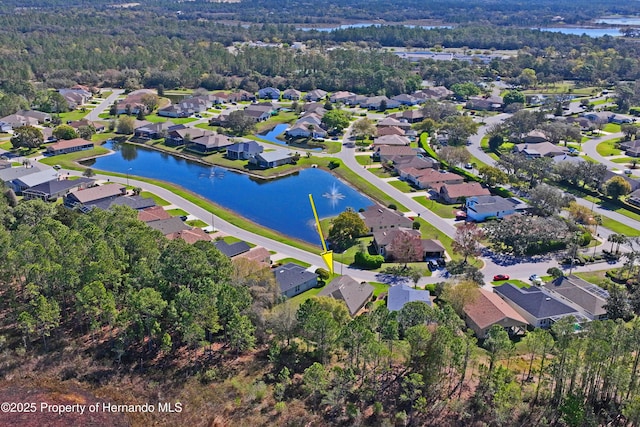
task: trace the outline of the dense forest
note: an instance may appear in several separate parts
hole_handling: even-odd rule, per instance
[[[211,245],[201,242],[191,246],[180,240],[170,241],[137,220],[134,211],[124,207],[82,215],[38,200],[18,203],[6,191],[0,200],[0,372],[4,378],[29,379],[25,372],[38,371],[37,382],[27,383],[31,389],[55,382],[61,388],[67,383],[104,396],[112,386],[119,391],[109,397],[117,403],[143,403],[163,398],[181,401],[185,411],[179,414],[147,414],[135,424],[204,425],[215,419],[222,425],[252,422],[256,425],[422,425],[565,426],[601,425],[622,426],[640,422],[640,322],[596,321],[577,331],[572,317],[558,321],[550,331],[533,330],[515,347],[502,326],[493,327],[480,347],[459,316],[462,305],[478,290],[473,282],[443,283],[432,289],[439,298],[433,308],[422,302],[411,302],[398,312],[389,312],[384,304],[368,306],[368,312],[352,320],[344,303],[325,297],[314,297],[298,306],[280,300],[269,268],[261,269],[250,262],[232,263]]]
[[[128,8],[164,13],[179,13],[186,19],[197,18],[240,21],[246,23],[275,23],[334,24],[348,21],[363,21],[382,20],[390,23],[420,20],[432,20],[448,23],[486,22],[497,25],[518,26],[544,25],[554,22],[555,17],[562,16],[565,23],[572,24],[588,22],[601,16],[615,14],[632,15],[638,12],[633,2],[626,3],[609,0],[585,1],[562,1],[546,0],[538,1],[533,9],[530,2],[519,0],[440,0],[425,2],[421,0],[398,0],[391,7],[387,1],[375,0],[332,0],[304,1],[284,0],[276,2],[269,0],[243,0],[239,2],[213,2],[206,0],[184,1],[168,0],[141,0],[131,7],[131,2],[115,2],[107,0],[77,0],[71,5],[65,0],[10,0],[2,3],[0,10],[6,13],[33,8],[50,10],[65,9],[70,7],[103,9],[107,7],[117,8],[119,4],[129,4]]]

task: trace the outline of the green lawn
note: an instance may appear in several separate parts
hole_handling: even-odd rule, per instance
[[[89,110],[87,108],[87,111],[76,110],[65,113],[60,113],[59,116],[62,122],[62,123],[66,123],[68,121],[75,121],[79,120],[83,118],[88,114]]]
[[[607,132],[612,133],[616,133],[621,131],[621,127],[619,124],[611,123],[607,123],[603,128],[604,131]]]
[[[101,143],[109,139],[111,139],[117,136],[114,132],[105,132],[101,133],[97,133],[92,136],[91,141]]]
[[[615,146],[618,142],[618,138],[608,140],[604,141],[598,144],[596,147],[597,152],[602,156],[608,156],[619,155],[623,152]]]
[[[291,298],[289,300],[294,307],[298,307],[308,299],[312,297],[317,295],[322,289],[321,287],[315,287]]]
[[[497,286],[499,286],[505,283],[509,283],[519,288],[527,288],[531,286],[531,284],[525,282],[517,279],[509,279],[511,280],[495,281],[491,281],[492,285]]]
[[[200,124],[196,124],[194,127],[212,131],[218,131],[216,130],[220,127],[218,126],[211,126],[206,123],[198,123]]]
[[[368,155],[358,155],[354,157],[358,163],[358,164],[363,165],[370,165],[372,164],[372,160],[370,156]]]
[[[397,176],[394,171],[390,171],[383,167],[371,167],[373,168],[369,168],[370,172],[380,178],[388,178]]]
[[[619,222],[607,217],[602,216],[602,226],[611,230],[616,233],[621,234],[632,237],[636,237],[640,236],[640,230]],[[627,211],[621,208],[619,213],[624,214],[629,211]]]
[[[606,272],[609,270],[600,270],[598,271],[587,272],[583,272],[573,273],[577,276],[588,282],[598,285],[604,280],[606,279]]]
[[[152,198],[158,206],[167,206],[171,204],[169,202],[154,194],[148,191],[144,191],[140,193],[140,196],[148,198]]]
[[[1,143],[0,144],[0,149],[7,150],[5,151],[10,151],[13,147],[13,146],[10,141],[11,140],[8,140]]]
[[[370,284],[374,287],[374,290],[373,295],[376,297],[385,292],[387,292],[390,287],[388,284],[377,282],[367,282]]]
[[[611,159],[610,159],[612,162],[620,164],[631,164],[634,159],[636,162],[640,159],[629,157],[619,157],[621,158]]]
[[[347,249],[342,253],[334,253],[334,261],[338,262],[345,265],[349,265],[353,264],[355,255],[360,249],[362,247],[366,250],[370,244],[373,240],[373,237],[369,236],[370,237],[364,237],[357,239],[357,243]]]
[[[185,118],[174,118],[170,120],[177,125],[181,124],[185,124],[199,120],[196,118],[189,117]]]
[[[234,236],[226,236],[221,239],[215,239],[218,240],[222,240],[228,244],[233,244],[238,242],[242,242],[243,240],[238,238]],[[257,245],[248,242],[244,242],[249,246],[252,248],[256,246]]]
[[[307,268],[311,266],[312,265],[294,258],[284,258],[276,262],[282,265],[289,263],[293,263],[301,266],[305,268]],[[232,242],[228,242],[226,243],[230,243]]]
[[[172,216],[187,216],[188,214],[188,212],[178,208],[174,209],[167,210],[167,212]]]
[[[86,168],[79,166],[76,162],[79,160],[105,154],[110,151],[102,146],[98,146],[93,149],[48,157],[41,159],[40,162],[51,166],[58,164],[64,169],[79,170],[83,170]]]
[[[449,205],[441,203],[436,200],[430,199],[424,196],[420,196],[413,199],[437,215],[443,218],[455,218],[454,212],[459,209],[456,209],[456,205]]]
[[[144,120],[148,121],[152,123],[162,123],[167,121],[168,119],[167,117],[163,117],[159,116],[156,114],[150,114],[145,116]],[[173,118],[172,121],[174,120]]]
[[[388,184],[389,184],[395,188],[405,193],[408,193],[416,191],[415,190],[411,185],[404,181],[396,180],[392,180],[394,181],[389,181]]]
[[[201,220],[197,219],[196,220],[192,220],[186,221],[186,224],[190,226],[200,228],[207,227],[209,224]]]

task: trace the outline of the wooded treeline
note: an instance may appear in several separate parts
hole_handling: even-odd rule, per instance
[[[352,320],[344,304],[330,298],[311,298],[299,306],[281,302],[269,268],[261,270],[251,264],[233,264],[209,243],[200,242],[192,246],[180,241],[170,241],[135,218],[135,212],[125,207],[80,214],[39,201],[19,202],[4,196],[0,198],[0,341],[0,372],[21,375],[20,366],[46,356],[47,363],[37,365],[37,372],[45,377],[65,365],[65,375],[89,386],[99,385],[102,378],[137,377],[144,381],[173,382],[174,376],[199,378],[204,387],[217,387],[237,376],[254,381],[244,386],[259,394],[255,399],[237,400],[231,411],[219,408],[229,419],[285,424],[315,422],[336,425],[404,423],[408,425],[473,425],[484,422],[497,426],[524,425],[625,425],[640,422],[640,390],[637,378],[640,361],[640,322],[607,321],[590,323],[578,332],[571,317],[558,321],[550,331],[533,330],[515,347],[503,328],[494,326],[480,348],[459,317],[459,309],[478,291],[475,283],[441,284],[434,289],[440,306],[432,308],[421,302],[411,302],[398,312],[389,312],[384,305],[370,306],[371,311]],[[238,355],[251,355],[257,364],[268,367],[259,376],[236,362]],[[276,410],[267,418],[259,412],[261,401]],[[180,395],[180,386],[173,385],[162,393]],[[89,368],[99,367],[100,376],[86,375]],[[58,354],[73,357],[73,367]],[[286,412],[288,405],[306,410]]]
[[[380,0],[333,0],[303,1],[283,0],[274,4],[271,0],[242,1],[238,3],[214,2],[199,0],[184,2],[169,0],[142,0],[130,8],[165,13],[175,13],[179,11],[185,18],[225,19],[253,23],[296,23],[305,24],[340,23],[345,20],[368,21],[375,19],[390,22],[399,22],[415,20],[434,20],[449,23],[485,22],[500,25],[519,25],[524,26],[554,23],[554,17],[562,16],[565,22],[571,24],[587,22],[597,17],[616,14],[633,16],[638,10],[632,5],[611,0],[583,1],[566,1],[541,0],[533,8],[529,2],[518,0],[495,1],[491,0],[438,0],[425,3],[421,0],[400,0],[390,8],[388,2]],[[70,4],[62,0],[12,0],[3,2],[1,9],[7,13],[30,8],[42,8],[48,10],[66,9],[70,7],[81,8],[93,7],[99,9],[114,7],[114,2],[102,0],[97,1],[79,0]]]

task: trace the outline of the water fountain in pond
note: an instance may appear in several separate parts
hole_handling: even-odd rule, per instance
[[[329,192],[324,193],[322,196],[328,199],[329,199],[331,206],[334,207],[338,204],[339,200],[345,199],[345,195],[340,192],[335,184],[330,188]]]
[[[215,167],[211,167],[208,173],[201,173],[198,175],[199,179],[207,178],[213,182],[217,179],[221,179],[224,178],[225,172],[225,170],[221,168]]]

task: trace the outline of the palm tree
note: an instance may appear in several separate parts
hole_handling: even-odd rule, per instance
[[[612,253],[614,244],[616,244],[616,254],[618,254],[620,245],[626,243],[628,238],[624,235],[620,234],[612,234],[608,237],[607,241],[608,241],[612,243],[611,250]]]

